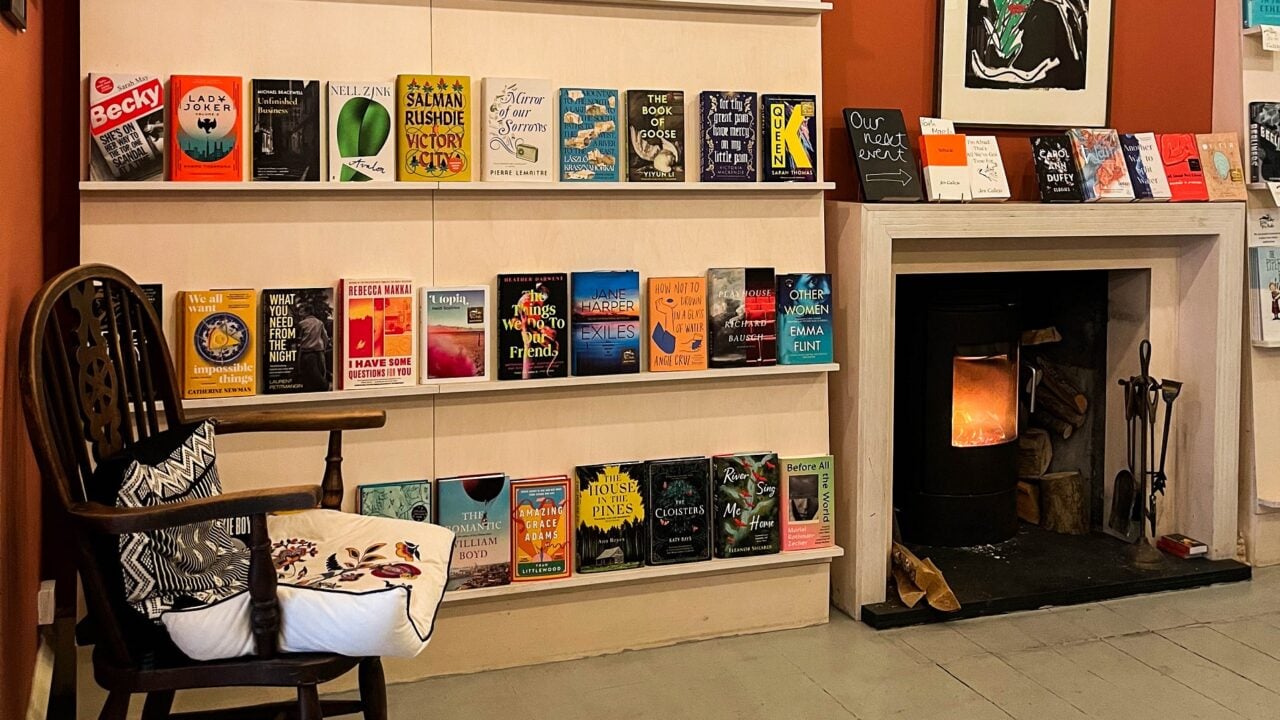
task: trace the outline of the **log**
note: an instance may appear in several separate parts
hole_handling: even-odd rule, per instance
[[[1044,475],[1040,480],[1041,526],[1045,529],[1064,534],[1081,535],[1089,533],[1089,488],[1079,472],[1059,472]]]
[[[1019,446],[1017,464],[1017,474],[1019,478],[1038,478],[1048,471],[1053,455],[1052,445],[1049,434],[1046,430],[1039,428],[1028,428],[1019,435]]]
[[[1074,407],[1076,411],[1082,414],[1088,411],[1088,399],[1080,389],[1069,379],[1065,367],[1052,361],[1040,358],[1037,363],[1042,373],[1043,378],[1041,387],[1059,398],[1065,403]]]
[[[1033,346],[1059,342],[1063,339],[1056,327],[1050,327],[1039,329],[1023,331],[1021,338],[1021,344],[1024,346]]]
[[[1085,415],[1076,411],[1076,406],[1065,402],[1051,392],[1041,392],[1036,399],[1036,413],[1046,413],[1073,426],[1076,430],[1084,426]],[[1044,389],[1046,384],[1042,383],[1040,388]]]
[[[1023,480],[1019,480],[1017,486],[1017,513],[1019,518],[1026,522],[1039,525],[1041,521],[1040,490],[1038,482]]]
[[[1032,420],[1040,426],[1058,435],[1063,439],[1069,439],[1074,432],[1075,428],[1069,423],[1046,413],[1037,412],[1032,415]]]

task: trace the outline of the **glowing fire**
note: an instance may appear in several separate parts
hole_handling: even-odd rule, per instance
[[[1017,438],[1017,376],[1016,365],[1006,354],[986,357],[955,357],[953,365],[953,402],[952,445],[956,447],[976,447],[1002,444]]]

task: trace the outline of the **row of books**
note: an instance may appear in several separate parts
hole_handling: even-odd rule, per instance
[[[824,548],[834,545],[834,488],[833,459],[830,455],[781,459],[771,451],[577,466],[573,477],[562,475],[513,480],[499,472],[427,480],[363,485],[359,491],[359,510],[362,514],[438,523],[457,534],[446,590],[462,590],[625,569]]]
[[[179,297],[179,359],[186,399],[275,394],[334,390],[335,347],[339,389],[353,389],[488,380],[492,363],[500,381],[637,373],[642,369],[642,343],[647,343],[647,370],[654,373],[833,362],[833,291],[829,273],[776,274],[772,268],[716,268],[702,276],[649,278],[643,299],[639,273],[634,270],[503,274],[497,277],[497,318],[492,315],[488,286],[417,288],[417,318],[412,280],[341,280],[336,297],[333,287],[262,290],[241,289],[182,292]],[[647,322],[642,323],[641,305],[647,299]]]
[[[1280,25],[1280,0],[1243,0],[1244,27],[1248,28],[1263,25]]]
[[[482,84],[478,142],[474,135],[470,76],[400,74],[395,82],[327,82],[327,124],[323,124],[319,80],[252,79],[247,113],[243,112],[243,79],[232,76],[173,75],[169,82],[170,111],[166,117],[165,83],[155,75],[93,74],[89,76],[90,179],[98,180],[162,180],[168,155],[168,178],[177,181],[239,181],[245,179],[242,124],[251,123],[250,178],[255,181],[319,181],[324,173],[330,182],[395,181],[451,181],[614,182],[685,181],[689,157],[696,154],[697,176],[702,182],[817,182],[818,131],[815,95],[763,94],[747,91],[703,91],[698,100],[699,135],[692,148],[687,144],[684,90],[629,90],[565,87],[554,93],[551,80],[485,77]],[[321,146],[327,134],[328,173],[321,170]]]

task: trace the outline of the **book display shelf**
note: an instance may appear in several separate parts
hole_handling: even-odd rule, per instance
[[[339,278],[411,278],[416,287],[494,284],[499,273],[633,268],[645,277],[704,274],[709,267],[770,266],[783,273],[825,270],[823,180],[820,166],[817,184],[610,183],[598,185],[485,183],[355,186],[324,183],[81,183],[81,261],[115,264],[140,282],[164,284],[166,333],[175,338],[174,293],[216,287],[266,288],[335,286]],[[358,0],[100,0],[81,9],[81,73],[224,74],[251,77],[385,82],[407,72],[550,79],[554,86],[684,89],[689,117],[695,116],[698,90],[717,89],[812,94],[821,97],[820,21],[831,3],[796,0],[422,0],[379,3]],[[388,408],[383,430],[350,433],[346,439],[347,510],[361,484],[497,471],[518,477],[572,472],[574,464],[759,450],[797,457],[829,452],[828,374],[838,366],[814,365],[523,382],[493,382],[191,402],[192,409],[359,402]],[[813,625],[828,620],[831,549],[642,569],[451,594],[445,601],[431,646],[417,659],[387,662],[391,682],[579,657],[690,640]],[[323,435],[219,438],[220,473],[227,491],[319,481]],[[179,28],[218,28],[214,41],[195,43]],[[479,117],[480,92],[473,90],[473,112]]]

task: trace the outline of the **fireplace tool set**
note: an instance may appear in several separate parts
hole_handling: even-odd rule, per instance
[[[1127,468],[1120,470],[1115,479],[1108,525],[1109,530],[1134,545],[1134,562],[1141,566],[1160,565],[1163,556],[1149,542],[1155,536],[1157,515],[1156,497],[1164,494],[1167,483],[1165,468],[1173,405],[1181,391],[1183,383],[1167,379],[1158,381],[1150,376],[1151,343],[1144,339],[1139,348],[1140,374],[1118,382],[1122,387],[1127,430]],[[1161,402],[1164,406],[1163,423],[1157,458],[1156,427]]]

